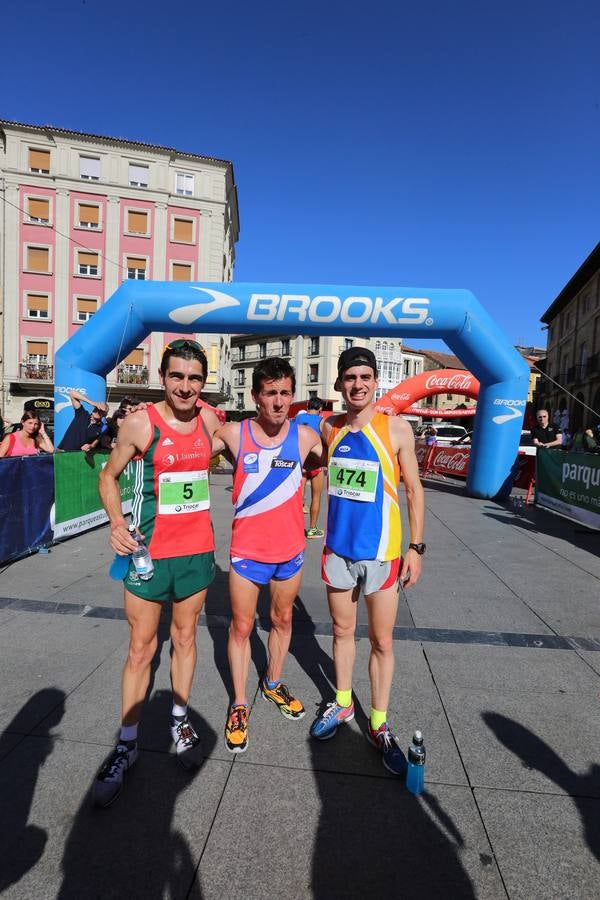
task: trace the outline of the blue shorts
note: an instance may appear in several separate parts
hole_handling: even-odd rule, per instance
[[[303,566],[304,560],[304,550],[291,560],[280,563],[266,563],[235,557],[230,558],[231,565],[237,574],[246,579],[261,584],[266,584],[271,580],[286,580],[295,576]]]

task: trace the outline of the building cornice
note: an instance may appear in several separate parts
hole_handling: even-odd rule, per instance
[[[600,243],[598,243],[587,258],[582,264],[542,316],[540,321],[546,324],[551,324],[552,320],[556,317],[591,279],[600,267]]]

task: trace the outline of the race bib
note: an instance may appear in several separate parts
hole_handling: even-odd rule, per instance
[[[159,501],[158,512],[165,515],[191,513],[210,508],[208,472],[206,470],[178,473],[164,473],[159,475],[158,484]]]
[[[380,466],[378,462],[365,460],[349,459],[343,459],[332,457],[328,466],[329,478],[328,494],[334,496],[357,500],[363,502],[374,502],[375,498]]]

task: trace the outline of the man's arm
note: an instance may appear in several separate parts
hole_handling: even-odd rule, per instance
[[[415,450],[415,443],[412,427],[404,420],[395,417],[393,421],[392,431],[398,447],[398,459],[401,470],[406,496],[411,543],[423,543],[424,531],[425,504],[423,487],[421,482]],[[405,589],[415,584],[421,576],[422,564],[421,556],[414,550],[409,548],[404,555],[400,577]]]
[[[557,446],[562,446],[563,441],[562,440],[562,433],[558,432],[554,440],[543,445],[547,448],[551,448]]]
[[[75,409],[81,407],[83,401],[92,407],[96,407],[106,414],[108,411],[108,405],[102,401],[95,401],[93,400],[83,393],[72,389],[69,394],[72,404]]]
[[[110,546],[120,555],[128,555],[136,549],[137,544],[128,531],[123,514],[118,479],[128,463],[138,454],[148,441],[150,430],[148,418],[143,412],[131,415],[124,420],[118,432],[116,445],[99,477],[99,493],[102,504],[109,517],[111,528]]]
[[[239,444],[240,428],[239,423],[232,422],[220,426],[215,432],[213,436],[212,451],[213,455],[217,455],[222,452],[227,451],[232,462],[234,465],[239,451]]]

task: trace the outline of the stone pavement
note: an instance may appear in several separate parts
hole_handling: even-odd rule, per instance
[[[253,702],[248,753],[231,758],[222,738],[229,688],[226,655],[228,539],[231,515],[228,476],[215,476],[212,488],[219,571],[199,629],[199,663],[192,700],[193,718],[204,739],[206,759],[199,771],[189,775],[174,760],[169,739],[168,622],[165,618],[140,740],[142,753],[115,805],[103,811],[90,807],[90,787],[96,771],[114,743],[118,721],[120,675],[127,641],[119,584],[106,577],[111,558],[105,527],[8,566],[0,576],[0,893],[7,898],[319,898],[387,896],[407,898],[597,898],[600,870],[600,587],[599,535],[536,509],[517,516],[509,506],[467,498],[457,484],[427,482],[427,553],[422,581],[401,600],[395,643],[397,662],[390,717],[405,747],[415,726],[423,729],[428,753],[425,793],[417,800],[385,770],[364,737],[369,692],[364,608],[359,611],[355,692],[359,702],[356,719],[323,745],[309,739],[308,729],[318,706],[332,695],[331,629],[319,573],[320,541],[309,542],[304,582],[295,613],[295,634],[285,677],[308,710],[301,722],[286,721],[255,690],[266,663],[268,605],[262,597],[252,649]]]

